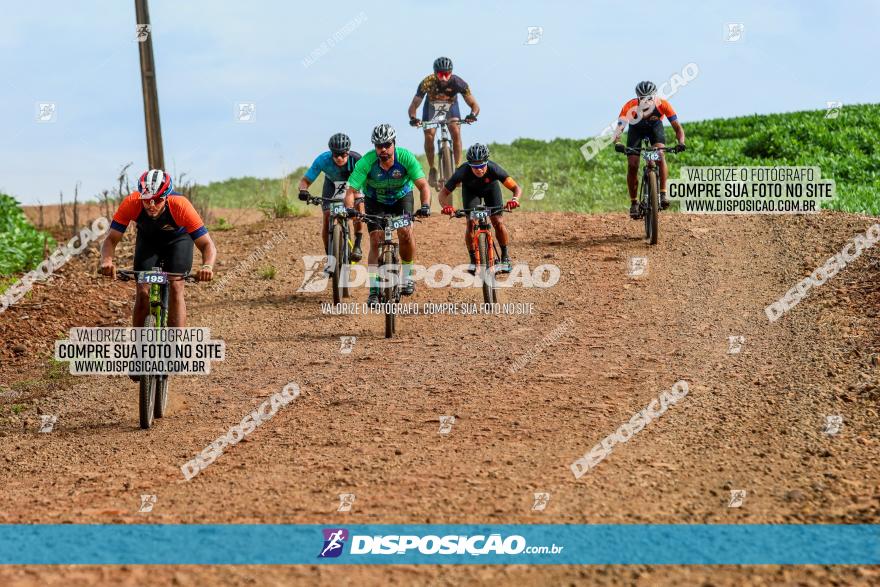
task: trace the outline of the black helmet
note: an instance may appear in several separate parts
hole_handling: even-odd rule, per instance
[[[656,93],[657,89],[656,85],[650,81],[643,81],[636,85],[635,91],[638,98],[645,97],[654,95]]]
[[[351,140],[345,133],[336,133],[329,138],[328,147],[332,152],[336,153],[349,151],[351,147]]]
[[[373,144],[379,144],[396,141],[396,131],[390,124],[384,123],[375,127],[372,133],[371,140]]]
[[[447,57],[439,57],[434,61],[433,65],[433,69],[435,73],[442,72],[451,72],[453,68],[453,64],[451,59]]]
[[[476,143],[468,148],[466,155],[467,162],[470,164],[477,164],[481,165],[488,161],[490,155],[488,146],[478,143]]]

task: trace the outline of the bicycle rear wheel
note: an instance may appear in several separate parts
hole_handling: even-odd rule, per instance
[[[157,381],[158,375],[141,375],[139,383],[139,420],[141,429],[149,429],[153,422],[155,412]],[[146,317],[144,324],[144,328],[156,328],[156,317],[151,314]]]
[[[656,172],[652,170],[647,172],[648,192],[648,213],[646,216],[646,234],[650,245],[655,245],[658,240],[659,208],[659,197]]]
[[[480,266],[484,302],[488,304],[495,303],[495,297],[494,276],[491,272],[492,266],[492,260],[489,253],[490,250],[487,233],[481,232],[478,236],[478,251]]]
[[[343,264],[343,255],[344,247],[348,245],[345,241],[342,228],[338,222],[334,222],[331,236],[330,251],[333,258],[332,290],[333,299],[333,303],[337,304],[341,303],[343,295],[343,286],[344,280],[343,275],[343,271],[348,269]]]

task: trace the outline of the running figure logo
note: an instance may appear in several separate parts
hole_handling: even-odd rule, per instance
[[[550,498],[550,494],[546,492],[534,492],[534,502],[532,507],[532,511],[544,511],[549,502]]]
[[[843,424],[843,417],[840,415],[826,415],[825,420],[824,434],[829,435],[835,435],[839,433]]]
[[[345,541],[348,539],[349,533],[347,529],[338,528],[322,529],[324,537],[323,548],[318,558],[334,558],[338,557],[342,554]]]
[[[745,500],[746,496],[746,490],[738,489],[731,489],[730,492],[730,499],[728,505],[729,508],[738,508],[742,506]]]
[[[148,513],[152,511],[154,506],[158,500],[156,495],[141,494],[141,505],[138,511],[140,513]]]
[[[548,182],[533,182],[533,193],[530,198],[532,200],[542,200],[545,196],[548,186]]]
[[[744,343],[745,337],[740,335],[728,336],[728,354],[738,354],[742,351],[742,346]]]
[[[628,263],[628,277],[639,277],[646,274],[648,265],[648,257],[630,257]]]

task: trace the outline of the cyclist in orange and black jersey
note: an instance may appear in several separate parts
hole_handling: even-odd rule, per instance
[[[614,144],[619,143],[620,137],[629,124],[627,148],[639,148],[642,139],[647,137],[654,148],[665,146],[666,140],[662,120],[665,116],[675,131],[680,150],[685,150],[685,133],[676,113],[669,103],[656,95],[657,89],[655,84],[649,81],[642,81],[636,87],[636,97],[626,102],[620,112],[616,130],[613,138]],[[639,219],[639,208],[637,200],[639,155],[628,155],[627,186],[631,202],[630,215],[633,219]],[[669,201],[666,191],[668,172],[664,151],[660,151],[660,204],[662,209],[668,208]]]

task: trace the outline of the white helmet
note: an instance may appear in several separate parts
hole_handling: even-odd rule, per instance
[[[152,169],[143,173],[140,178],[138,184],[138,190],[141,195],[141,199],[150,199],[155,197],[166,196],[173,190],[171,176],[162,170],[158,169]]]

